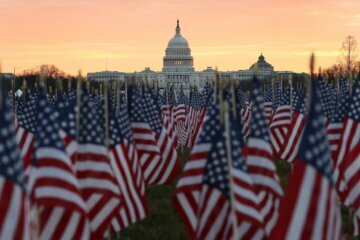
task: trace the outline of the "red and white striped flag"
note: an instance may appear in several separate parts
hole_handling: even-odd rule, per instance
[[[70,239],[89,239],[90,235],[90,229],[87,217],[87,209],[84,201],[81,195],[79,184],[77,180],[69,157],[65,151],[63,142],[58,133],[59,125],[57,121],[58,120],[44,93],[40,95],[37,105],[37,116],[35,148],[34,160],[30,168],[29,187],[32,202],[32,207],[36,207],[39,218],[39,239],[53,239],[57,238]]]
[[[244,138],[247,138],[249,136],[251,127],[250,125],[251,113],[252,102],[248,102],[244,108],[241,108],[240,112],[242,127],[243,125],[243,130],[242,130]]]
[[[188,233],[191,238],[195,238],[197,223],[197,218],[200,194],[205,165],[211,148],[211,139],[213,134],[212,127],[213,125],[208,122],[205,122],[202,129],[198,140],[192,150],[189,158],[187,161],[181,176],[177,184],[173,198],[173,202],[178,213],[183,222]],[[209,118],[216,118],[218,113],[212,106],[209,111]]]
[[[0,196],[0,205],[1,209],[0,220],[0,239],[29,239],[28,203],[25,186],[24,177],[24,172],[19,150],[15,137],[15,127],[13,121],[13,114],[12,114],[7,100],[5,91],[1,91],[0,116]],[[1,82],[2,88],[4,85]]]
[[[313,87],[311,96],[312,102],[310,106],[310,111],[307,124],[306,124],[297,157],[293,165],[293,170],[286,193],[281,203],[279,219],[278,223],[271,236],[272,239],[341,239],[342,235],[341,226],[341,218],[336,191],[333,180],[332,162],[326,132],[325,118],[323,114],[319,96],[318,97],[316,82],[313,81]]]
[[[273,148],[273,152],[275,157],[280,158],[281,154],[281,149],[283,145],[285,142],[285,136],[288,134],[289,130],[289,126],[291,122],[292,114],[292,110],[290,104],[290,97],[288,93],[287,92],[283,95],[283,99],[281,103],[276,109],[273,115],[269,126],[271,143]]]
[[[187,147],[191,149],[195,144],[200,133],[200,130],[204,120],[205,120],[206,111],[204,106],[202,106],[201,101],[201,95],[196,89],[191,91],[190,96],[190,100],[189,111],[187,115],[186,123],[187,127]]]
[[[34,136],[36,129],[35,130],[36,124],[36,100],[35,96],[29,96],[28,100],[23,108],[23,113],[16,119],[19,121],[14,120],[19,124],[16,124],[16,138],[19,147],[25,173],[25,177],[27,178],[30,164],[31,163],[34,151]]]
[[[133,133],[135,144],[136,150],[137,150],[146,184],[156,184],[156,179],[159,175],[158,171],[157,171],[161,162],[160,150],[156,143],[155,137],[150,127],[142,113],[143,109],[140,95],[133,93],[130,88],[129,94],[130,98],[129,99],[130,103],[129,103],[131,123],[131,129]]]
[[[214,128],[215,136],[212,140],[212,146],[205,167],[199,199],[198,220],[196,231],[196,239],[263,239],[265,234],[263,227],[263,218],[260,212],[259,201],[254,189],[253,182],[247,171],[247,167],[241,153],[242,141],[241,130],[235,122],[228,117],[225,117],[225,126]],[[229,112],[227,112],[225,116],[229,116]],[[221,126],[218,121],[218,126]]]
[[[105,134],[103,121],[99,121],[100,117],[94,110],[88,95],[84,95],[81,100],[80,115],[79,140],[76,149],[76,161],[75,165],[76,173],[80,186],[82,194],[86,204],[90,221],[90,225],[92,232],[92,238],[98,239],[103,237],[105,233],[109,230],[111,221],[119,211],[122,198],[119,187],[108,157],[108,151],[104,144]]]
[[[280,152],[281,153],[280,158],[281,159],[291,163],[294,161],[300,145],[301,139],[305,125],[306,121],[305,113],[305,95],[301,95],[296,92],[298,91],[293,91],[293,113],[289,127],[289,130],[284,139],[285,144],[282,145]]]
[[[253,88],[251,124],[250,134],[248,139],[246,152],[247,152],[246,164],[248,168],[248,172],[253,182],[259,202],[260,212],[263,218],[264,226],[267,235],[268,237],[278,221],[280,201],[283,195],[283,191],[280,185],[279,178],[276,171],[276,167],[273,159],[267,120],[264,110],[264,103],[259,84],[256,78],[253,81]]]
[[[120,112],[112,115],[110,121],[110,149],[109,153],[110,161],[124,200],[121,205],[119,212],[115,219],[112,220],[112,226],[115,232],[117,232],[145,218],[148,214],[148,209],[146,200],[145,183],[143,175],[134,142],[130,127],[130,122],[126,104],[122,104],[120,108]]]
[[[342,139],[337,160],[335,169],[339,169],[339,173],[335,175],[338,185],[343,180],[345,184],[345,188],[342,196],[345,204],[357,211],[360,207],[360,137],[360,79],[353,85],[353,92],[350,101],[348,116],[347,117],[344,124],[344,129],[342,135]]]
[[[158,184],[169,184],[173,182],[177,176],[180,170],[181,166],[181,162],[177,155],[176,146],[169,136],[166,129],[162,123],[158,113],[156,109],[156,103],[154,98],[149,90],[145,90],[142,101],[143,105],[143,112],[148,122],[155,137],[156,143],[160,150],[161,157],[161,161],[159,166],[156,170],[156,175],[155,182]]]
[[[186,118],[187,106],[184,92],[181,86],[177,101],[177,106],[174,106],[174,116],[176,123],[176,127],[175,127],[178,139],[178,144],[184,146],[186,145],[187,139],[187,131]]]

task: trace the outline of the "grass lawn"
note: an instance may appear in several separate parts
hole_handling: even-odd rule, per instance
[[[136,240],[160,240],[164,239],[175,240],[189,239],[181,221],[174,208],[171,200],[176,184],[175,182],[174,184],[167,186],[152,186],[148,187],[147,194],[151,215],[142,221],[126,229],[122,230],[120,234],[111,239]],[[291,171],[290,164],[284,161],[276,160],[276,164],[282,187],[286,188]],[[341,210],[343,221],[343,230],[349,236],[351,225],[349,208],[342,206]],[[179,155],[184,163],[188,157],[189,153],[188,151],[180,151]]]

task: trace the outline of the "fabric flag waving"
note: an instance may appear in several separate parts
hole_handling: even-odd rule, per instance
[[[0,239],[29,239],[29,233],[27,217],[28,213],[27,208],[28,203],[27,202],[24,179],[24,173],[19,151],[15,137],[15,127],[13,123],[13,118],[7,98],[5,98],[6,92],[2,90],[1,94],[0,107],[0,187],[0,205],[1,209],[0,220]]]
[[[32,207],[36,207],[38,210],[40,230],[39,235],[40,239],[53,239],[57,238],[72,239],[88,239],[90,236],[90,230],[87,215],[87,209],[81,195],[79,185],[74,173],[71,161],[65,151],[63,142],[58,133],[58,119],[44,93],[41,90],[37,106],[37,110],[35,146],[35,158],[30,169],[29,186],[32,202]]]
[[[268,236],[276,224],[278,218],[280,202],[283,192],[279,182],[279,178],[276,171],[276,167],[273,159],[267,120],[264,110],[264,104],[263,95],[261,94],[260,85],[256,77],[253,81],[252,101],[253,101],[251,117],[251,129],[247,144],[247,158],[246,162],[249,174],[250,175],[255,187],[257,196],[259,198],[261,211],[264,221],[264,225]]]
[[[155,136],[150,127],[144,114],[144,109],[142,100],[140,94],[131,87],[129,89],[129,110],[131,122],[131,129],[133,133],[135,144],[139,157],[146,184],[157,184],[156,179],[158,178],[159,174],[158,170],[161,163],[161,159],[160,150],[155,139]]]
[[[281,159],[291,163],[294,161],[300,145],[301,139],[305,125],[306,121],[305,110],[305,94],[298,93],[297,91],[293,91],[293,113],[289,127],[289,130],[285,137],[284,142],[287,143],[282,145],[280,159]]]
[[[205,122],[198,140],[192,150],[189,158],[185,166],[182,174],[177,184],[174,196],[173,197],[173,202],[178,213],[184,224],[189,236],[193,239],[195,238],[197,223],[197,215],[199,207],[199,199],[205,166],[211,147],[211,141],[216,133],[215,129],[219,128],[217,117],[219,117],[219,109],[213,105],[208,110],[209,121]]]
[[[294,164],[293,173],[290,179],[287,192],[281,203],[279,221],[272,234],[272,239],[341,239],[341,216],[333,180],[333,174],[330,151],[326,133],[325,118],[323,114],[316,82],[313,81],[312,98],[308,120],[305,127],[304,132],[297,157]]]
[[[336,163],[338,167],[339,165],[340,177],[339,178],[344,180],[346,189],[344,195],[344,200],[345,204],[351,207],[356,211],[360,209],[360,80],[357,80],[353,87],[353,92],[350,101],[348,116],[346,120],[345,119],[342,141],[340,147],[338,158]]]
[[[263,225],[257,198],[251,177],[248,174],[246,165],[241,153],[241,140],[242,142],[241,130],[235,122],[228,117],[225,121],[229,124],[227,131],[222,125],[216,132],[215,136],[212,140],[212,146],[205,166],[199,200],[198,221],[196,232],[196,239],[262,239],[264,235]],[[227,111],[226,115],[230,114]]]
[[[186,99],[182,86],[181,87],[177,101],[177,105],[175,108],[174,112],[174,116],[176,124],[175,128],[176,130],[176,134],[178,137],[178,144],[185,146],[187,139],[187,134],[186,136],[187,131],[185,123],[186,115],[186,105],[187,107]]]
[[[156,109],[156,103],[154,98],[149,90],[145,90],[143,98],[143,112],[147,120],[154,135],[155,139],[157,145],[160,150],[161,157],[161,161],[155,173],[155,182],[158,184],[168,184],[172,183],[175,179],[180,170],[181,162],[177,155],[176,146],[169,136],[168,133],[162,123],[158,113]]]
[[[289,127],[291,120],[292,114],[292,110],[290,104],[290,89],[288,89],[283,93],[278,92],[280,91],[276,91],[276,94],[280,94],[279,96],[275,96],[276,98],[280,98],[281,100],[274,113],[269,127],[271,140],[272,145],[275,158],[276,157],[280,159],[282,146],[285,144],[285,137],[289,131]]]
[[[124,200],[120,208],[118,216],[112,222],[112,226],[117,233],[121,229],[125,228],[132,224],[145,218],[148,214],[148,209],[146,201],[145,188],[145,184],[141,167],[138,157],[130,127],[130,121],[126,104],[120,104],[120,112],[113,114],[110,118],[110,145],[109,158],[122,194]]]
[[[187,146],[188,148],[192,148],[194,146],[197,139],[199,135],[201,127],[203,123],[205,117],[206,111],[204,107],[201,102],[201,96],[197,89],[193,89],[195,90],[191,90],[190,97],[190,102],[189,111],[187,115]]]
[[[90,101],[88,95],[84,94],[81,100],[80,116],[79,137],[76,153],[77,158],[75,164],[76,172],[84,200],[88,209],[88,215],[90,220],[90,224],[92,232],[92,238],[98,239],[103,237],[106,232],[109,228],[111,221],[118,212],[121,204],[121,193],[116,179],[108,158],[108,151],[104,144],[105,135],[104,127],[98,122],[99,118],[94,111],[93,106]]]
[[[16,137],[20,150],[21,155],[23,162],[23,166],[25,170],[25,173],[27,176],[28,168],[31,162],[34,150],[34,136],[36,129],[36,99],[34,95],[30,96],[23,109],[23,114],[19,116],[18,121],[19,123],[16,128]]]

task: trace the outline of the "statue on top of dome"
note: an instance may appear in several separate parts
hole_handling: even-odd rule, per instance
[[[177,20],[176,34],[177,35],[181,35],[180,31],[181,29],[179,25],[179,20]]]

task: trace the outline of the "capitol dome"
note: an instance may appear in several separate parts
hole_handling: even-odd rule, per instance
[[[250,69],[252,69],[257,68],[259,72],[260,71],[274,71],[274,67],[270,64],[267,62],[266,62],[265,58],[261,52],[261,55],[258,57],[258,61],[251,66]]]
[[[180,28],[181,27],[177,26],[176,35],[171,39],[170,40],[168,44],[167,49],[174,48],[189,48],[189,46],[188,42],[180,33]]]
[[[163,71],[168,72],[181,72],[192,71],[194,70],[193,65],[193,58],[191,55],[191,50],[189,46],[188,42],[181,34],[181,29],[179,24],[179,20],[177,20],[177,24],[176,28],[175,35],[168,43],[167,47],[165,51],[165,56],[163,59]]]

